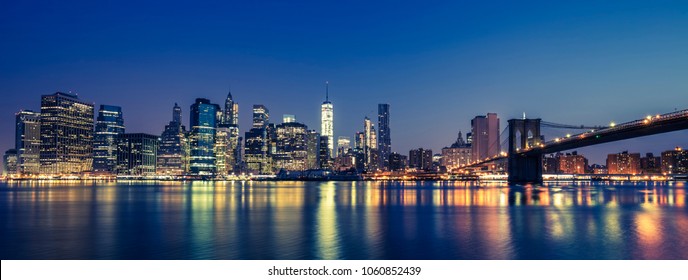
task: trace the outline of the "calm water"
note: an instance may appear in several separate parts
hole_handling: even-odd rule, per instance
[[[123,183],[95,184],[88,183],[0,183],[0,258],[5,259],[688,259],[688,226],[687,187],[685,183],[559,183],[536,187],[509,187],[505,185],[467,182],[415,182],[393,183],[358,182],[203,182]]]

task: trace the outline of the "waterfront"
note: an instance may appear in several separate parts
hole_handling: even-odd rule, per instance
[[[95,184],[90,182],[37,182],[0,183],[0,258],[5,259],[688,259],[688,213],[685,182],[607,182],[547,183],[543,186],[508,186],[504,183],[424,181],[414,182],[199,182],[127,182]]]

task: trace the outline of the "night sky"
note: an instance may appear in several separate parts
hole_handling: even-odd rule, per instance
[[[570,124],[608,125],[610,121],[621,122],[688,108],[688,1],[463,1],[420,1],[412,4],[401,1],[204,1],[177,3],[170,1],[23,1],[0,1],[0,119],[0,151],[14,146],[14,114],[21,109],[40,110],[40,95],[61,91],[78,93],[81,99],[97,104],[122,105],[127,131],[160,134],[172,116],[172,107],[176,101],[182,106],[187,126],[189,107],[198,96],[222,105],[229,88],[240,107],[240,126],[242,133],[250,126],[252,104],[264,104],[270,110],[272,122],[280,123],[283,114],[291,114],[311,128],[320,131],[320,105],[325,97],[324,81],[329,81],[335,117],[335,136],[352,136],[362,129],[365,115],[377,121],[377,103],[391,104],[392,151],[408,154],[410,148],[425,147],[437,152],[454,141],[459,130],[469,132],[471,117],[497,112],[504,128],[508,118],[539,117],[547,121]],[[602,163],[607,153],[623,151],[657,153],[680,145],[688,148],[688,130],[580,149],[593,163]]]

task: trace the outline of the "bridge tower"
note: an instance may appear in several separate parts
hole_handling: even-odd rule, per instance
[[[543,167],[542,164],[542,154],[537,147],[542,143],[540,128],[541,119],[522,119],[512,119],[508,120],[509,145],[508,150],[508,183],[541,183]]]

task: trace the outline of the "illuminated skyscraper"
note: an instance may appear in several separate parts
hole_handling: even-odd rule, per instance
[[[99,113],[96,122],[94,140],[94,148],[93,169],[94,173],[114,174],[116,170],[117,160],[117,135],[125,133],[125,129],[121,107],[108,105],[100,105]]]
[[[253,105],[253,128],[266,128],[268,124],[269,118],[269,110],[263,105],[259,104],[257,105]]]
[[[255,174],[268,174],[272,172],[272,159],[270,156],[270,139],[272,136],[270,132],[269,117],[269,110],[263,105],[253,105],[253,128],[245,133],[244,158],[245,169],[249,172]]]
[[[41,99],[41,134],[40,169],[42,174],[67,174],[84,172],[92,170],[93,156],[94,114],[94,105],[80,100],[76,95],[59,92],[48,95],[43,95]]]
[[[365,170],[368,171],[376,170],[378,166],[377,161],[377,139],[374,126],[370,119],[366,116],[364,119],[364,139],[363,146],[364,162]]]
[[[322,103],[321,108],[321,136],[329,138],[327,139],[328,145],[327,147],[329,152],[330,158],[334,158],[335,156],[334,144],[333,121],[333,106],[329,99],[329,84],[330,83],[326,82],[326,100]]]
[[[263,128],[253,128],[245,133],[244,158],[245,170],[253,174],[269,174],[272,170],[272,161],[268,154],[268,146],[267,144],[268,140],[267,129]]]
[[[186,136],[186,128],[181,124],[182,114],[181,108],[175,103],[173,110],[173,117],[171,122],[167,125],[162,133],[157,155],[157,160],[156,173],[163,175],[182,175],[188,171],[188,159],[189,155],[187,151],[189,150],[188,138]]]
[[[273,155],[273,159],[274,169],[278,171],[281,169],[288,170],[296,170],[301,171],[309,169],[308,154],[308,130],[306,125],[295,122],[288,122],[276,125],[276,151]]]
[[[24,174],[38,174],[40,171],[40,161],[39,163],[41,141],[40,130],[40,113],[35,112],[28,110],[22,110],[16,114],[15,148],[17,153],[17,173]]]
[[[217,123],[217,113],[220,109],[219,105],[210,103],[209,99],[197,98],[195,103],[191,105],[190,116],[190,125],[191,129],[190,140],[190,147],[191,151],[190,162],[190,173],[196,175],[213,175],[217,172],[215,162],[216,158],[214,148]]]
[[[226,97],[224,111],[221,123],[226,127],[233,125],[238,127],[238,117],[239,107],[238,103],[234,102],[232,97],[231,92],[228,92],[227,99]]]
[[[377,148],[379,155],[379,165],[380,169],[385,170],[389,170],[389,156],[391,153],[391,141],[389,121],[389,112],[390,104],[378,104],[378,127],[379,131],[377,144]]]
[[[238,149],[239,149],[239,139],[238,114],[238,103],[235,103],[230,92],[227,97],[222,120],[217,129],[216,135],[215,150],[217,171],[218,175],[227,175],[237,172],[240,161]]]
[[[471,144],[473,161],[485,160],[483,159],[500,154],[500,140],[499,119],[495,113],[488,113],[487,116],[476,116],[471,122],[472,131],[471,132],[472,137]]]

